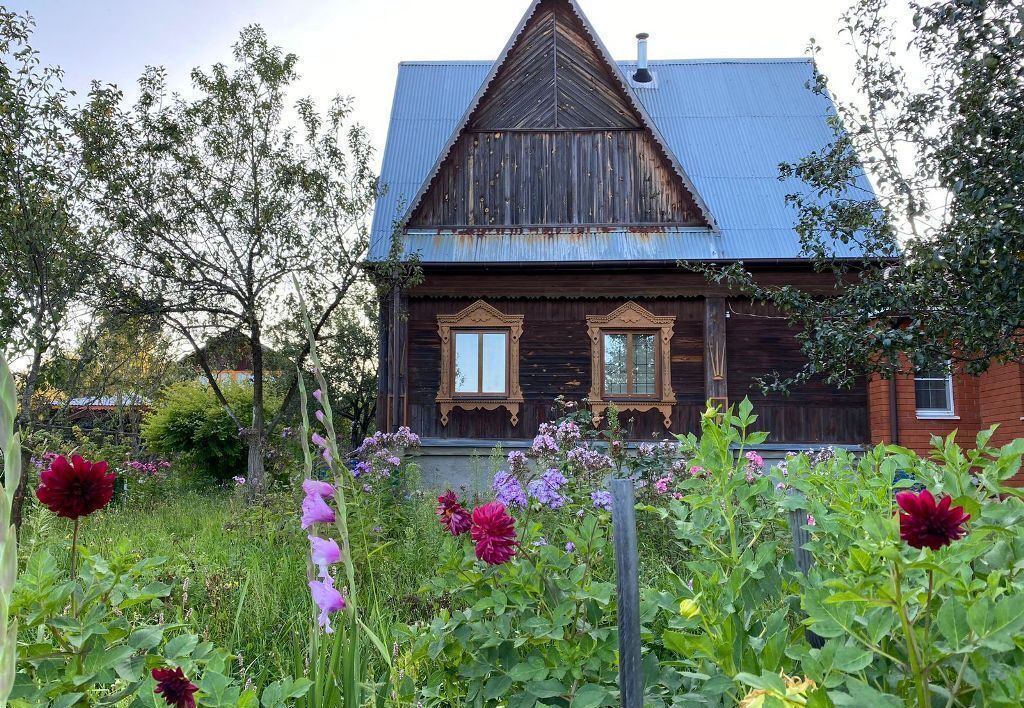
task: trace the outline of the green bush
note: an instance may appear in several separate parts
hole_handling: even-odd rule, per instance
[[[159,405],[145,420],[142,427],[143,440],[151,451],[158,454],[177,456],[183,461],[193,465],[199,474],[224,482],[237,475],[244,475],[247,467],[247,447],[237,427],[210,387],[197,382],[183,382],[169,387],[165,390]],[[243,417],[239,420],[245,427],[252,423],[253,388],[247,385],[222,385],[222,390],[231,407]],[[271,418],[279,408],[281,401],[269,397],[266,402],[266,416]]]

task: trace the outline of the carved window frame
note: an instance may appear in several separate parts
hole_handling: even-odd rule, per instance
[[[617,409],[638,411],[657,410],[663,415],[663,424],[668,429],[671,425],[672,408],[676,402],[676,397],[671,385],[671,342],[676,316],[656,316],[633,301],[628,301],[607,315],[586,315],[588,334],[591,341],[591,364],[592,382],[589,399],[592,410],[596,413],[604,411],[613,403]],[[653,332],[657,333],[658,351],[656,355],[658,395],[652,396],[604,396],[604,371],[603,342],[604,334],[628,332]]]
[[[519,342],[523,327],[523,315],[511,315],[503,313],[482,300],[478,300],[457,313],[437,316],[439,334],[441,341],[440,383],[436,401],[439,406],[442,427],[447,425],[451,411],[455,408],[466,410],[478,409],[493,410],[504,407],[509,413],[512,426],[517,425],[522,405],[524,401],[519,380]],[[470,332],[498,331],[507,332],[507,396],[492,396],[473,394],[456,394],[454,390],[454,342],[453,332]]]

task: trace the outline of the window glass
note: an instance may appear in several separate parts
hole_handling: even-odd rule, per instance
[[[655,334],[633,334],[632,337],[633,343],[633,395],[650,395],[655,393]]]
[[[606,334],[604,338],[604,387],[607,395],[623,395],[627,393],[627,334]]]
[[[482,333],[483,364],[482,385],[482,393],[505,393],[507,377],[506,373],[507,337],[505,333]]]
[[[455,333],[455,364],[454,389],[456,393],[477,393],[479,389],[479,333]]]
[[[943,413],[951,413],[953,408],[951,376],[948,372],[948,367],[939,367],[920,371],[915,376],[915,397],[917,410],[924,412]]]

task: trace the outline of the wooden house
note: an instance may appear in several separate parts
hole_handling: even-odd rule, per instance
[[[646,60],[646,35],[642,35],[636,61],[614,61],[575,0],[534,0],[496,61],[408,62],[400,65],[381,175],[387,191],[376,205],[369,259],[417,255],[424,271],[423,282],[382,302],[379,428],[407,425],[423,437],[426,455],[483,454],[497,440],[507,448],[527,443],[554,413],[556,397],[588,402],[598,412],[614,402],[637,440],[696,430],[707,401],[736,402],[749,395],[776,450],[869,442],[868,383],[842,390],[814,381],[783,396],[763,396],[754,380],[771,371],[796,372],[803,362],[793,330],[774,313],[679,265],[679,261],[728,263],[742,260],[761,280],[824,292],[834,287],[832,276],[813,272],[793,230],[796,214],[784,199],[802,185],[777,179],[779,162],[796,160],[825,145],[833,136],[825,120],[835,107],[807,88],[815,69],[807,59]],[[840,257],[859,256],[839,245]]]

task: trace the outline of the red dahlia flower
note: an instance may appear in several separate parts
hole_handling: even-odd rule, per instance
[[[896,500],[902,511],[899,516],[901,538],[911,546],[920,549],[926,547],[936,550],[961,538],[967,533],[963,525],[971,518],[962,507],[951,507],[952,497],[944,496],[937,504],[931,492],[924,490],[917,494],[909,490],[896,495]]]
[[[469,531],[472,525],[470,513],[461,505],[453,491],[449,489],[445,494],[438,497],[436,512],[440,522],[452,536],[458,536]]]
[[[475,550],[477,558],[493,565],[503,564],[514,556],[517,543],[515,539],[515,521],[507,512],[503,503],[495,501],[476,508],[472,513],[472,522],[471,535],[476,544]]]
[[[190,682],[184,675],[180,667],[173,670],[169,669],[152,669],[152,676],[157,682],[157,686],[153,693],[161,694],[166,703],[177,708],[195,708],[196,704],[193,694],[198,691],[198,687]]]
[[[115,474],[106,472],[108,466],[106,461],[92,462],[84,459],[78,455],[73,455],[70,464],[64,456],[58,456],[40,476],[40,484],[36,491],[36,496],[45,506],[58,515],[70,519],[76,519],[89,514],[105,506],[113,498]]]

